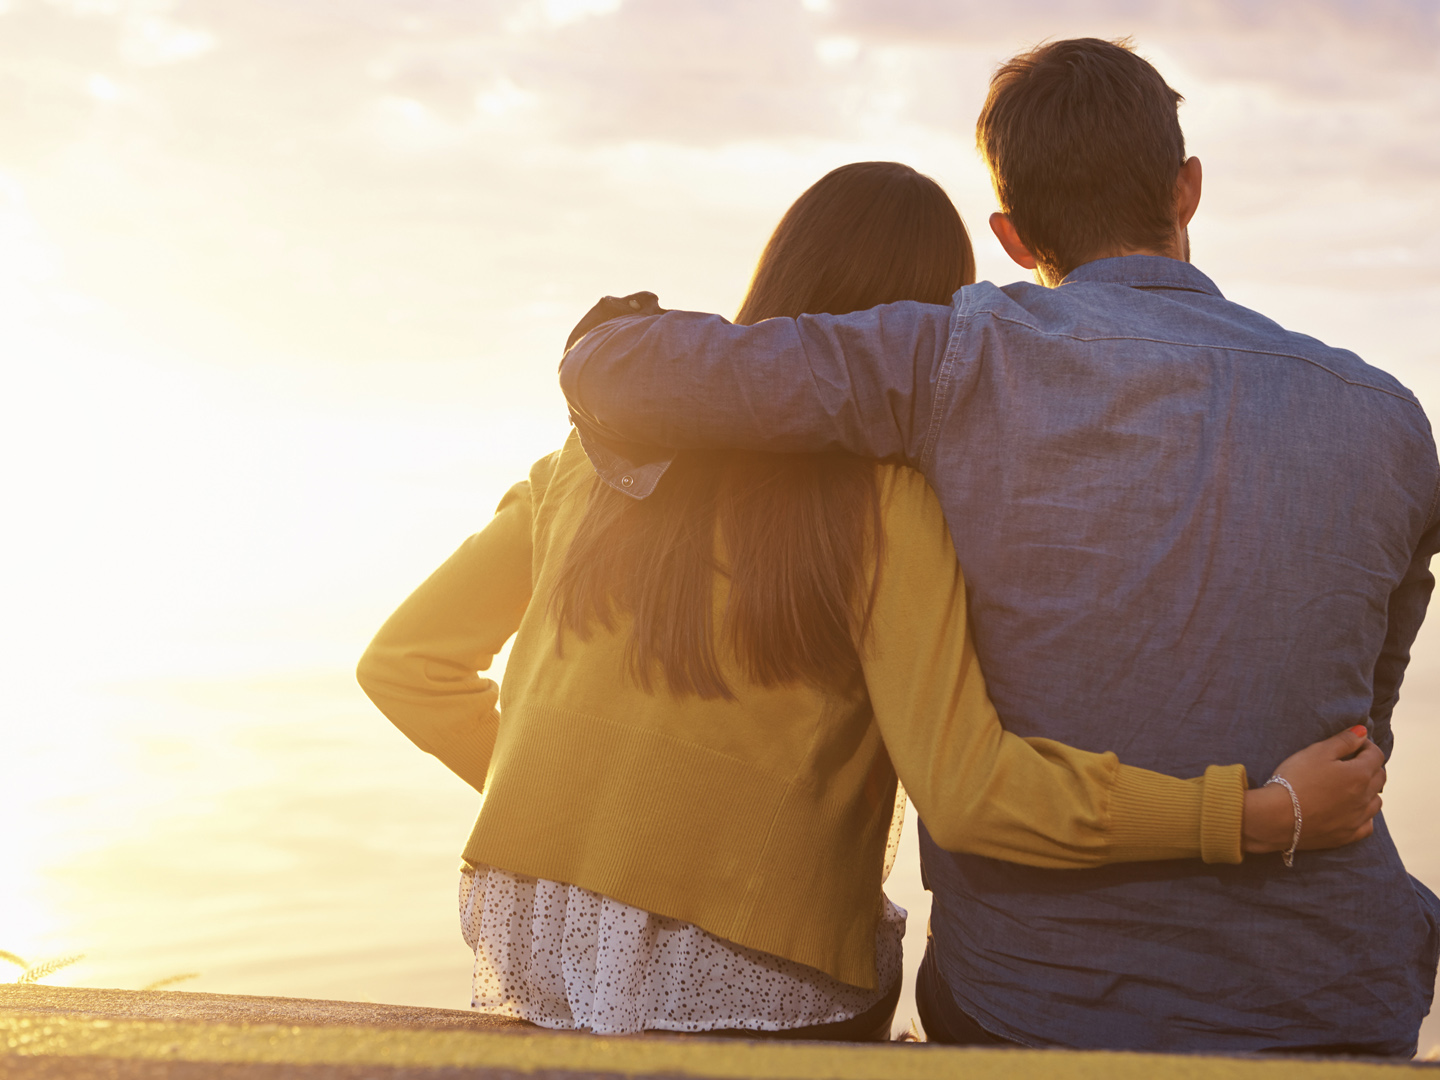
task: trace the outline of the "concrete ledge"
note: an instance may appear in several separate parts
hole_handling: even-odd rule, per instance
[[[102,1080],[447,1080],[616,1080],[621,1077],[795,1080],[1005,1080],[1046,1077],[1080,1080],[1139,1080],[1161,1075],[1192,1080],[1342,1080],[1380,1080],[1422,1065],[1368,1061],[1196,1057],[1123,1053],[965,1049],[910,1044],[868,1045],[662,1036],[618,1038],[546,1032],[510,1021],[466,1012],[351,1003],[168,992],[136,992],[26,986],[0,988],[0,1079],[49,1080],[96,1077]]]
[[[165,991],[140,991],[0,984],[0,1017],[9,1011],[33,1014],[82,1015],[98,1018],[238,1024],[274,1024],[312,1026],[359,1026],[375,1028],[511,1030],[535,1030],[518,1020],[469,1011],[356,1002]]]

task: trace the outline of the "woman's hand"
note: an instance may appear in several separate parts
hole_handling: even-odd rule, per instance
[[[1383,753],[1367,737],[1366,728],[1358,725],[1328,739],[1316,743],[1288,757],[1274,772],[1292,784],[1302,810],[1302,829],[1298,847],[1303,850],[1338,847],[1369,836],[1373,831],[1373,817],[1382,807],[1380,795],[1386,779]],[[1264,853],[1289,850],[1294,833],[1295,818],[1289,793],[1280,785],[1270,785],[1246,792],[1242,839],[1245,853]]]

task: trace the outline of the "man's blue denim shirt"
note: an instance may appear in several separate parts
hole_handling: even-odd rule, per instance
[[[834,448],[911,463],[939,493],[968,582],[976,643],[995,704],[1010,731],[1061,740],[1178,776],[1199,775],[1209,763],[1242,761],[1257,784],[1291,751],[1361,721],[1390,753],[1392,708],[1432,587],[1440,472],[1428,422],[1415,397],[1388,374],[1225,300],[1210,279],[1184,262],[1132,255],[1082,265],[1058,286],[977,284],[958,291],[951,308],[903,302],[849,315],[770,320],[746,327],[687,311],[617,320],[590,332],[564,359],[560,378],[588,447],[630,444],[807,452]],[[1302,852],[1288,871],[1277,856],[1252,856],[1240,867],[1178,862],[1052,872],[941,851],[922,833],[922,869],[934,899],[931,925],[941,971],[961,1007],[992,1032],[1030,1045],[1236,1051],[1347,1047],[1380,1054],[1411,1054],[1432,994],[1439,941],[1436,897],[1407,874],[1381,819],[1372,838],[1331,852]],[[595,458],[619,489],[643,498],[665,469],[663,453]]]

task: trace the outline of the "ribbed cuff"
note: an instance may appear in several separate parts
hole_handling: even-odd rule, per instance
[[[1204,794],[1200,826],[1201,857],[1205,863],[1240,864],[1243,860],[1243,821],[1245,794],[1248,789],[1248,778],[1244,765],[1212,765],[1207,768],[1204,779]]]
[[[1200,778],[1183,780],[1147,770],[1120,765],[1111,791],[1110,808],[1111,861],[1150,861],[1174,858],[1193,858],[1201,854],[1200,841],[1202,830],[1205,781]]]

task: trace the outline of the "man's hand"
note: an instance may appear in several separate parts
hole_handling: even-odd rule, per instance
[[[1383,752],[1367,738],[1366,729],[1358,725],[1291,755],[1274,772],[1292,784],[1302,810],[1302,829],[1298,847],[1303,850],[1338,847],[1372,835],[1373,818],[1382,808],[1381,792],[1386,778]],[[1289,792],[1277,784],[1248,791],[1245,797],[1243,839],[1245,853],[1264,853],[1289,850],[1294,832],[1295,819]]]
[[[588,332],[598,326],[613,319],[626,316],[662,314],[666,311],[658,306],[658,297],[654,293],[642,291],[623,297],[605,296],[592,307],[572,330],[566,342],[565,351],[567,351]]]

